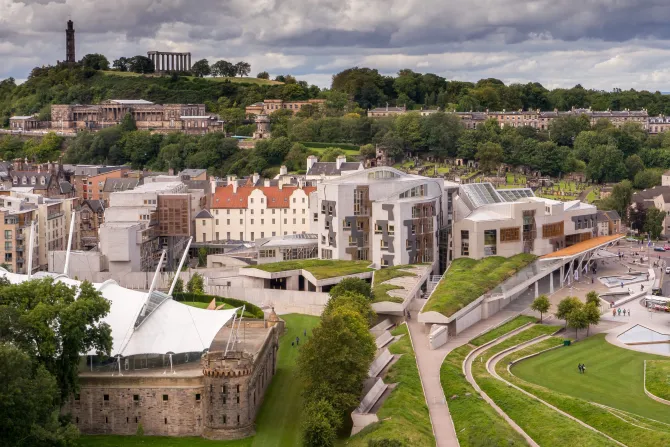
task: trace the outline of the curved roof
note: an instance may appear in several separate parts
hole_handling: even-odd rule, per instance
[[[158,354],[192,352],[201,352],[209,348],[219,330],[232,319],[237,309],[215,311],[196,308],[168,299],[164,301],[154,310],[136,327],[136,321],[147,299],[147,293],[131,290],[120,286],[112,280],[93,284],[111,304],[109,314],[102,320],[111,327],[113,344],[111,356],[128,356],[140,354]],[[11,283],[16,284],[29,280],[27,275],[15,274],[0,270],[0,274],[6,277]],[[82,282],[61,276],[53,279],[71,286],[79,287]],[[37,275],[34,279],[54,275]],[[95,355],[95,350],[82,354]]]

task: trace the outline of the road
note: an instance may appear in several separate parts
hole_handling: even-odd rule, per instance
[[[659,252],[653,251],[653,247],[647,247],[646,243],[642,245],[635,242],[631,242],[622,240],[619,246],[615,246],[610,250],[614,253],[620,251],[625,254],[626,258],[632,255],[637,258],[640,256],[650,256],[652,264],[660,260],[662,266],[670,266],[670,250],[663,252]],[[670,296],[670,275],[665,275],[665,269],[661,269],[661,276],[662,292],[663,296]],[[662,241],[655,244],[657,246],[670,245],[670,242],[664,242]],[[637,257],[633,254],[637,252]]]

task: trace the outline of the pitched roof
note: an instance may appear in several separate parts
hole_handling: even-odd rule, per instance
[[[202,209],[195,217],[196,219],[200,219],[211,218],[213,217],[209,210],[205,209]]]
[[[65,181],[61,181],[59,182],[60,190],[61,194],[67,194],[71,193],[74,189],[72,185],[69,182]]]
[[[605,212],[608,217],[612,220],[621,220],[621,218],[619,214],[616,210],[611,210]]]
[[[196,177],[204,173],[206,173],[206,169],[185,169],[178,174],[183,177],[183,176]]]
[[[276,186],[265,187],[237,186],[237,192],[233,192],[233,185],[229,185],[224,187],[218,187],[213,195],[212,208],[221,208],[244,209],[248,207],[248,199],[250,194],[255,190],[259,190],[264,194],[267,199],[267,208],[288,208],[290,205],[290,197],[294,192],[300,188],[292,186],[285,186],[281,189]],[[315,187],[310,186],[302,188],[306,195],[316,190]]]
[[[100,200],[96,200],[88,199],[83,201],[82,206],[88,206],[93,212],[97,213],[103,211],[104,211],[104,201]]]
[[[139,184],[139,179],[135,178],[107,178],[103,188],[103,192],[112,192],[123,191],[136,188]]]
[[[656,197],[670,192],[670,186],[655,186],[655,187],[637,192],[633,194],[632,198],[632,202],[636,203],[637,202],[642,202],[646,200],[652,200]]]
[[[51,173],[47,172],[27,171],[13,171],[10,175],[19,179],[17,186],[30,186],[34,189],[47,189],[51,179]],[[24,185],[21,184],[20,179],[25,176],[28,180],[28,184]],[[36,183],[32,184],[30,181],[31,177],[36,177]],[[41,179],[44,178],[44,184],[42,184]]]
[[[307,175],[321,175],[332,176],[341,175],[342,172],[347,171],[357,171],[360,167],[360,162],[343,162],[339,170],[337,167],[337,162],[315,162],[312,166],[307,173]]]

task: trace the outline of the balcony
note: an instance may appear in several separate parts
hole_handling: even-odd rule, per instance
[[[23,241],[25,240],[25,236],[22,234],[17,234],[16,236],[16,240],[19,241]]]

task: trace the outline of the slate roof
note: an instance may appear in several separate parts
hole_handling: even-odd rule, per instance
[[[70,194],[74,189],[74,188],[69,182],[65,181],[61,181],[59,182],[60,190],[61,194]]]
[[[209,210],[205,209],[202,209],[195,217],[196,219],[200,219],[211,218],[213,217]]]
[[[655,186],[655,187],[637,192],[632,195],[632,202],[635,203],[643,202],[647,200],[652,200],[659,195],[670,194],[670,186]]]
[[[51,177],[51,173],[46,172],[28,171],[12,171],[11,176],[18,178],[16,186],[29,186],[36,190],[46,190],[50,183]],[[22,184],[21,180],[24,175],[27,179],[26,185]],[[35,184],[31,184],[31,178],[33,177],[37,178]],[[41,178],[44,178],[44,184],[42,184]]]
[[[112,192],[123,191],[136,188],[139,184],[139,179],[135,178],[107,178],[103,188],[103,192]]]
[[[184,169],[184,170],[180,172],[180,176],[188,176],[192,178],[195,177],[202,175],[204,173],[206,173],[206,169]]]
[[[98,213],[104,211],[105,207],[104,206],[104,201],[100,200],[96,200],[88,199],[83,201],[83,205],[89,207],[93,212]]]
[[[341,169],[337,169],[337,162],[315,162],[307,173],[307,175],[318,175],[333,176],[340,175],[344,172],[349,171],[355,171],[359,169],[361,165],[360,162],[343,162],[340,168]]]

